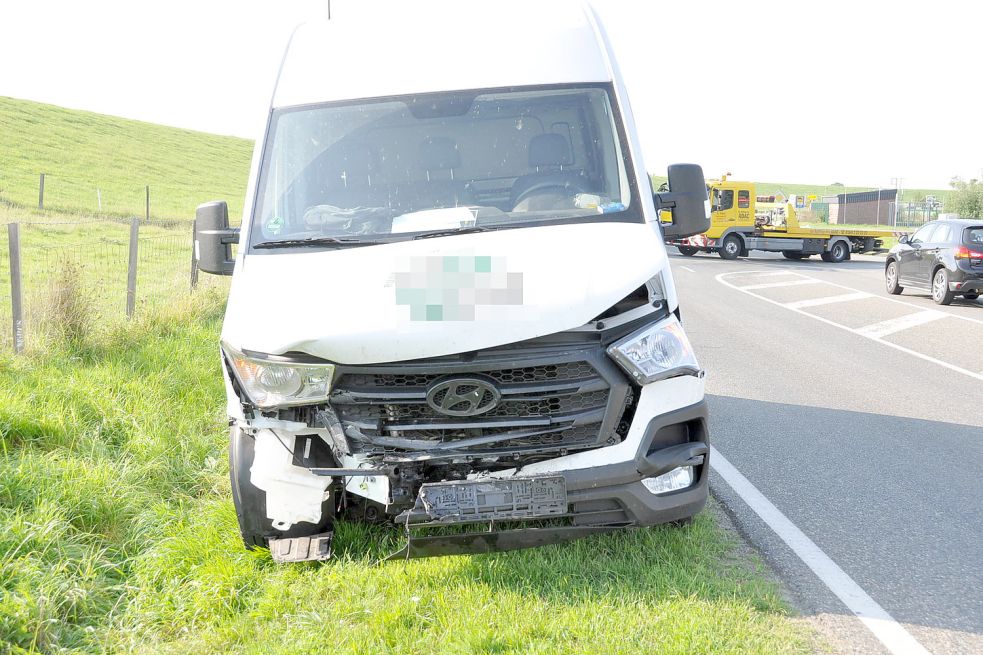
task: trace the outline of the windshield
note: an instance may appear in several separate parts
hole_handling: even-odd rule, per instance
[[[461,92],[410,96],[275,111],[267,145],[250,240],[253,246],[286,240],[331,245],[413,237],[431,232],[601,220],[641,221],[623,145],[607,85]]]

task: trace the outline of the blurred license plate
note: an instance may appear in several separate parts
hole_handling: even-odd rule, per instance
[[[560,476],[544,477],[517,478],[506,480],[485,480],[430,483],[422,485],[416,505],[434,519],[467,521],[538,518],[567,514],[567,498],[564,478]]]

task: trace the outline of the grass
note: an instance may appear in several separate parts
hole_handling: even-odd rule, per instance
[[[733,540],[705,513],[688,529],[644,529],[533,550],[482,556],[463,556],[378,564],[379,557],[398,548],[397,532],[355,524],[338,525],[337,560],[324,564],[275,566],[266,551],[245,552],[239,539],[227,478],[224,395],[215,348],[220,320],[221,294],[202,294],[176,308],[146,312],[136,321],[74,346],[57,345],[23,358],[0,358],[0,653],[43,653],[349,653],[809,653],[811,636],[791,622],[774,585],[737,554]]]
[[[74,317],[88,316],[85,324],[95,330],[110,329],[125,317],[130,230],[130,221],[108,219],[68,222],[50,217],[39,223],[21,223],[20,228],[24,330],[28,347],[43,348],[52,338],[57,339],[74,330],[69,324]],[[187,297],[190,292],[192,238],[191,225],[186,221],[157,221],[149,224],[141,223],[138,235],[135,310],[139,313]],[[0,349],[10,349],[9,267],[7,260],[7,231],[0,231]],[[202,274],[199,279],[200,286],[227,288],[228,279]],[[79,293],[65,297],[66,288],[74,288]],[[60,311],[73,303],[76,309],[69,313]],[[65,278],[66,269],[71,271],[71,277]]]
[[[209,200],[223,199],[229,202],[231,217],[240,217],[252,150],[252,141],[203,133],[0,96],[0,200],[21,208],[37,208],[40,173],[45,172],[45,207],[54,211],[112,216],[145,216],[145,186],[150,186],[151,217],[192,219],[196,205]]]

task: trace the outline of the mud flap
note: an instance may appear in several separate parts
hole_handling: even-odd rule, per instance
[[[467,533],[436,536],[416,537],[407,532],[407,542],[404,548],[386,558],[387,561],[393,560],[464,554],[477,554],[522,549],[565,542],[593,535],[622,530],[631,526],[626,524],[595,526],[564,526],[549,528],[527,528],[511,530]]]
[[[331,558],[332,550],[333,531],[309,536],[273,539],[269,540],[270,553],[276,563],[289,563],[305,561],[323,561]]]

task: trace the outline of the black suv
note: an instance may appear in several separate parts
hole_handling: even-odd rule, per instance
[[[888,293],[898,295],[907,287],[930,292],[934,301],[942,305],[949,305],[957,294],[969,300],[976,300],[983,291],[983,219],[948,219],[928,222],[910,236],[903,235],[896,246],[890,250],[885,267],[885,282]]]

